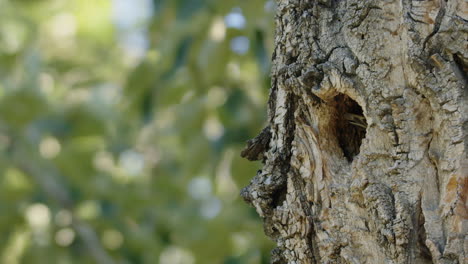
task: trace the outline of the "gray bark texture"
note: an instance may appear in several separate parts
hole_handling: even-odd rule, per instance
[[[242,191],[243,198],[253,206],[264,221],[265,233],[277,242],[277,247],[272,252],[271,262],[275,264],[330,263],[468,263],[468,157],[468,90],[467,86],[468,48],[468,2],[463,0],[277,0],[275,49],[273,55],[272,80],[269,102],[269,126],[249,142],[242,155],[251,160],[261,160],[264,166]]]

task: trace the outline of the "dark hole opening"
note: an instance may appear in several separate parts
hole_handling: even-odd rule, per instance
[[[348,161],[351,162],[355,156],[359,154],[361,143],[366,134],[367,124],[366,120],[363,114],[363,110],[359,104],[348,96],[343,94],[339,94],[334,98],[336,106],[336,134],[339,145]]]
[[[288,185],[284,184],[283,185],[279,187],[279,189],[274,192],[272,196],[272,202],[271,204],[272,208],[276,208],[279,206],[281,206],[286,199],[287,191],[287,186]]]

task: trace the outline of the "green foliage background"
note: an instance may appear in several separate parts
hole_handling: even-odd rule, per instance
[[[273,40],[273,19],[272,2],[261,0],[153,0],[149,17],[126,28],[117,27],[120,18],[115,15],[115,0],[0,0],[0,263],[159,263],[163,264],[224,263],[267,263],[271,244],[264,237],[260,221],[254,210],[241,201],[238,192],[256,172],[260,165],[239,158],[239,154],[246,140],[255,136],[265,124],[269,61]],[[136,31],[147,41],[147,47],[141,57],[123,44]],[[228,14],[242,14],[246,25],[229,26],[227,18]],[[247,37],[249,50],[235,50],[236,38],[245,47]]]

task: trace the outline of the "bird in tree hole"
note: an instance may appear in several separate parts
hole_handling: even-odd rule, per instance
[[[343,94],[340,94],[335,97],[336,121],[336,133],[339,145],[343,151],[344,156],[346,157],[348,161],[352,161],[355,156],[359,153],[361,143],[366,134],[367,124],[365,117],[363,115],[363,111],[359,104],[348,96]]]

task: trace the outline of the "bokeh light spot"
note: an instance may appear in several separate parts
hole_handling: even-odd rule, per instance
[[[56,213],[54,220],[56,224],[59,226],[63,226],[62,227],[71,225],[72,221],[72,215],[70,211],[63,209]]]
[[[200,209],[201,216],[207,219],[211,219],[216,217],[220,212],[222,207],[222,203],[219,199],[215,197],[211,197],[211,198],[204,201]]]
[[[96,153],[93,160],[93,164],[96,169],[107,172],[112,172],[115,168],[115,163],[111,153],[102,151]]]
[[[85,201],[80,204],[79,205],[76,210],[76,214],[79,218],[87,220],[94,219],[100,215],[101,211],[98,202],[93,200],[88,200],[86,201]]]
[[[76,19],[74,15],[69,13],[62,13],[53,17],[50,22],[50,31],[52,35],[52,36],[58,40],[74,37],[76,33],[77,29],[77,24]]]
[[[212,185],[211,180],[205,177],[194,177],[190,182],[188,186],[188,191],[192,198],[199,200],[205,199],[211,196],[212,189]]]
[[[103,233],[102,238],[102,242],[106,248],[113,250],[117,249],[121,247],[124,241],[124,237],[123,236],[119,231],[115,230],[105,230]]]
[[[219,120],[215,117],[211,117],[207,118],[204,124],[203,131],[205,135],[209,140],[214,141],[218,140],[224,133],[224,127]]]
[[[75,236],[75,232],[70,228],[63,228],[56,232],[55,236],[55,240],[57,244],[63,247],[66,247],[70,245],[74,240]]]
[[[251,246],[250,242],[252,239],[248,234],[244,233],[234,233],[233,235],[232,233],[231,239],[233,246],[235,254],[239,256],[246,253],[250,247]]]
[[[215,108],[220,106],[224,104],[225,103],[227,99],[227,95],[226,92],[224,88],[215,86],[216,87],[212,87],[208,92],[207,97],[207,101],[206,105],[211,108]]]
[[[27,36],[27,32],[24,26],[19,23],[16,23],[12,21],[11,22],[2,23],[2,26],[0,30],[0,53],[4,53],[11,54],[18,52],[22,48],[26,41]]]
[[[41,73],[39,76],[39,78],[40,88],[43,93],[47,95],[52,93],[54,88],[54,83],[55,83],[54,79],[51,74],[45,73]]]
[[[32,187],[32,185],[29,181],[29,178],[21,171],[14,168],[9,168],[5,171],[4,175],[4,179],[3,183],[5,187],[14,189],[15,190],[24,190],[28,189]]]
[[[241,29],[245,27],[246,21],[245,17],[244,17],[240,8],[234,8],[229,14],[225,16],[225,23],[228,28],[232,28]]]
[[[28,223],[33,229],[43,229],[49,226],[51,215],[50,217],[50,212],[49,208],[45,205],[40,203],[35,203],[37,204],[33,204],[26,208],[25,212],[25,216]]]
[[[39,145],[39,149],[40,153],[43,158],[50,159],[54,158],[59,154],[61,150],[61,146],[58,140],[54,137],[46,137],[41,141]]]
[[[224,22],[221,18],[217,17],[214,21],[211,27],[210,32],[210,37],[213,41],[218,42],[220,42],[224,40],[226,33],[226,26]]]
[[[160,264],[193,264],[195,263],[195,259],[190,251],[187,250],[176,246],[170,246],[165,249],[162,252],[159,259]]]
[[[242,55],[247,53],[249,49],[250,42],[248,38],[244,36],[240,36],[232,39],[230,43],[231,50],[236,53]]]
[[[120,154],[119,161],[120,166],[131,176],[135,176],[141,173],[144,167],[144,158],[142,154],[136,151],[132,150],[126,150]]]

